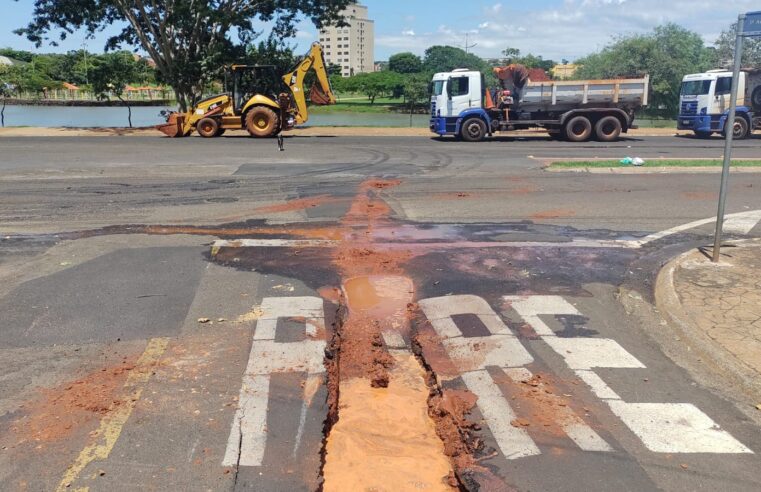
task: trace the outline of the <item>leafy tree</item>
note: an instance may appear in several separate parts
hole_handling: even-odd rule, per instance
[[[33,53],[26,51],[22,51],[16,50],[9,48],[0,49],[0,56],[4,56],[20,61],[28,63],[32,61]]]
[[[682,78],[686,74],[704,71],[711,66],[711,51],[705,47],[702,38],[697,34],[675,24],[667,24],[656,28],[649,34],[620,37],[600,52],[588,56],[577,61],[582,66],[576,73],[574,77],[578,79],[601,78],[636,77],[649,73],[652,93],[650,106],[672,116],[678,111],[679,92]]]
[[[376,98],[383,95],[391,95],[396,92],[400,92],[404,84],[404,80],[401,75],[390,71],[381,71],[358,74],[345,80],[344,86],[344,90],[362,93],[369,99],[371,104],[374,104]]]
[[[258,45],[249,47],[245,59],[247,64],[258,65],[274,65],[276,74],[284,74],[289,72],[296,64],[297,58],[292,47],[279,41],[272,37],[258,43]]]
[[[135,81],[139,76],[139,72],[131,52],[122,51],[107,54],[99,58],[98,63],[92,71],[92,86],[93,90],[97,95],[98,99],[107,100],[112,96],[120,100],[124,106],[128,108],[128,119],[129,127],[132,128],[131,113],[131,108],[128,101],[123,96],[128,84]]]
[[[457,68],[468,68],[474,70],[479,70],[485,68],[485,64],[482,59],[459,48],[450,46],[434,46],[426,49],[424,60],[424,69],[430,72],[445,72],[453,70]]]
[[[18,88],[18,78],[19,68],[16,64],[11,66],[0,66],[0,98],[2,98],[2,106],[0,110],[0,126],[4,127],[5,125],[4,112],[6,108],[7,99],[16,95]]]
[[[63,39],[74,30],[83,29],[91,36],[109,26],[123,24],[122,29],[107,40],[106,48],[110,50],[119,47],[143,48],[156,64],[160,80],[170,85],[174,90],[181,109],[185,110],[201,96],[204,86],[217,76],[233,47],[232,32],[246,45],[259,34],[254,27],[260,22],[273,21],[272,35],[285,39],[295,34],[295,22],[302,13],[319,27],[326,24],[343,22],[339,14],[350,0],[205,0],[141,1],[129,2],[121,0],[35,0],[33,18],[27,26],[16,31],[39,46],[44,42],[57,43],[49,37],[53,31],[59,32],[59,38]]]
[[[419,73],[422,69],[422,61],[420,57],[410,52],[406,52],[393,55],[389,58],[388,69],[394,72],[404,74]]]
[[[728,30],[722,32],[715,44],[716,50],[716,56],[715,65],[726,68],[731,67],[734,59],[734,55],[737,29],[737,21],[730,26]],[[745,38],[743,44],[743,49],[742,60],[743,66],[761,68],[761,38]]]
[[[407,76],[403,86],[403,94],[405,102],[409,109],[410,117],[410,126],[412,126],[412,115],[416,107],[422,103],[428,101],[430,96],[429,91],[429,87],[430,77],[426,74],[413,74]]]
[[[517,63],[516,61],[520,56],[520,50],[516,48],[508,47],[501,51],[501,53],[504,57],[503,64],[507,65]]]
[[[522,64],[528,68],[536,68],[544,70],[545,72],[549,72],[556,64],[556,62],[552,60],[546,60],[541,56],[536,56],[532,54],[528,54],[525,56],[515,59],[514,63]]]

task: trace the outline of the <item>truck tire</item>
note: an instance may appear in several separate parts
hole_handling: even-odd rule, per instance
[[[592,125],[589,119],[584,116],[575,116],[565,123],[563,131],[566,139],[571,142],[584,142],[589,140],[592,135]]]
[[[752,108],[757,112],[761,112],[761,85],[757,86],[752,93],[751,100]]]
[[[201,119],[196,125],[196,129],[198,133],[201,137],[208,138],[212,138],[218,136],[219,129],[219,123],[216,119],[207,117]]]
[[[487,126],[485,122],[479,118],[474,117],[464,121],[461,128],[460,132],[462,139],[468,142],[479,142],[483,140],[487,133]]]
[[[749,126],[747,120],[741,116],[737,116],[734,123],[733,128],[733,139],[738,140],[742,140],[748,137],[749,131]],[[722,134],[726,139],[727,134],[727,130],[728,124],[725,124],[725,128]]]
[[[271,137],[277,134],[279,130],[279,117],[271,108],[264,106],[257,106],[247,111],[245,118],[245,126],[250,135],[259,138]]]
[[[600,119],[595,126],[595,136],[598,141],[603,142],[613,142],[618,140],[623,129],[621,122],[616,116],[607,116]]]

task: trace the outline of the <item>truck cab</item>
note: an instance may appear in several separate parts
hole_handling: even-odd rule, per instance
[[[680,94],[680,111],[678,119],[678,130],[691,130],[700,138],[708,138],[714,133],[725,133],[728,128],[727,122],[730,106],[731,90],[733,73],[725,70],[713,70],[703,73],[686,75],[683,79]],[[738,92],[737,111],[735,122],[732,127],[734,139],[742,139],[747,137],[753,129],[759,125],[759,108],[754,112],[752,101],[754,95],[758,93],[758,87],[750,87],[748,73],[744,71],[740,73]]]
[[[430,127],[431,131],[441,136],[448,135],[462,136],[468,140],[480,140],[490,133],[490,118],[483,108],[485,93],[485,87],[484,78],[481,72],[464,69],[458,69],[451,72],[439,73],[434,75],[431,84],[431,112]],[[470,119],[469,126],[463,130],[462,125]]]

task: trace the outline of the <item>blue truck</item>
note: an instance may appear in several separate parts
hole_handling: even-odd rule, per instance
[[[722,70],[712,70],[704,73],[691,74],[684,77],[680,93],[680,110],[678,118],[678,129],[683,130],[692,130],[698,138],[709,138],[715,133],[725,134],[731,126],[727,123],[729,112],[733,72]],[[743,70],[740,74],[738,92],[737,113],[732,129],[734,139],[744,139],[751,135],[753,131],[761,129],[761,70]]]

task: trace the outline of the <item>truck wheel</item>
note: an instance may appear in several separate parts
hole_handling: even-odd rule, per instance
[[[607,116],[600,119],[595,126],[595,135],[597,140],[601,142],[613,142],[618,140],[622,131],[622,125],[619,119],[614,116]]]
[[[469,118],[462,124],[461,133],[462,139],[469,142],[478,142],[483,140],[487,133],[487,125],[479,118]]]
[[[196,128],[199,135],[205,138],[212,138],[218,136],[219,128],[219,123],[215,118],[203,118],[197,123]]]
[[[707,139],[711,137],[713,133],[709,131],[701,131],[695,130],[694,133],[697,138],[702,139]]]
[[[256,137],[269,137],[274,135],[278,132],[279,126],[279,116],[271,109],[264,106],[257,106],[248,111],[245,117],[245,126],[250,135]]]
[[[738,140],[744,139],[748,136],[749,130],[749,126],[746,120],[742,117],[736,117],[732,130],[733,132],[733,139]],[[722,133],[725,138],[728,124],[726,124],[725,129]]]
[[[589,119],[584,116],[577,116],[570,119],[564,126],[564,134],[567,140],[573,142],[584,142],[590,139],[592,132],[592,125]]]

